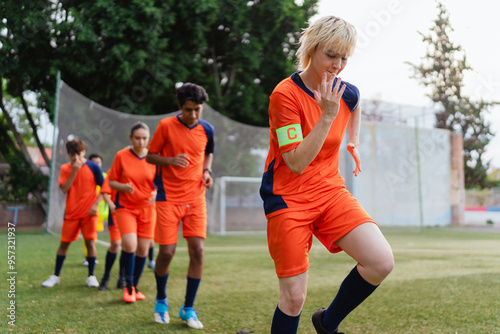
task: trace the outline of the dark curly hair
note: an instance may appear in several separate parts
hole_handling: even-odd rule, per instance
[[[191,83],[186,83],[177,89],[176,94],[180,107],[182,107],[187,100],[192,101],[198,104],[202,104],[208,101],[209,97],[204,88],[198,85]]]

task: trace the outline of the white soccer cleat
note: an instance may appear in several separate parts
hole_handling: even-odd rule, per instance
[[[195,329],[202,329],[203,325],[198,318],[197,315],[198,312],[193,308],[191,307],[185,308],[187,307],[182,306],[179,311],[179,315],[182,320],[186,322],[188,327]]]
[[[42,286],[45,287],[53,287],[55,285],[60,283],[60,277],[55,275],[51,275],[47,280],[42,283]]]
[[[164,324],[168,324],[170,321],[168,310],[168,306],[167,299],[159,300],[155,299],[155,310],[154,317],[156,322],[159,323]]]
[[[189,318],[187,321],[188,328],[189,327],[195,329],[203,329],[203,325],[199,320],[198,318]]]
[[[86,283],[88,287],[99,287],[99,283],[95,275],[90,275],[92,276],[88,276],[86,280]]]
[[[84,266],[88,266],[89,264],[88,260],[85,258],[84,257],[82,264]],[[96,258],[95,263],[95,264],[99,264],[99,262]]]

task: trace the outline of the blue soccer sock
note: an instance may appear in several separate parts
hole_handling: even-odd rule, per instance
[[[89,276],[94,275],[95,265],[96,257],[86,257],[86,258],[88,262],[88,274]]]
[[[187,276],[187,283],[184,307],[193,307],[196,295],[201,279],[197,279]]]
[[[117,256],[117,253],[112,253],[108,250],[106,255],[105,264],[105,271],[103,277],[103,278],[108,279],[109,279],[110,275],[110,272],[115,261]]]
[[[154,247],[150,247],[149,249],[148,256],[149,261],[153,261],[154,259]]]
[[[135,258],[134,275],[134,280],[133,285],[136,286],[139,284],[139,281],[143,271],[146,260],[146,257],[140,257],[136,256]]]
[[[125,278],[126,283],[130,294],[132,293],[132,289],[133,285],[134,277],[135,257],[135,253],[131,253],[123,251],[122,252],[122,256],[124,264]]]
[[[62,255],[57,255],[56,258],[56,263],[55,268],[54,275],[59,276],[64,262],[66,256]]]
[[[125,280],[125,266],[124,261],[123,250],[122,250],[120,255],[119,264],[119,279],[121,280]]]
[[[342,283],[336,296],[328,308],[324,313],[323,320],[323,327],[330,332],[337,330],[339,325],[345,317],[368,297],[377,287],[367,282],[359,273],[356,265]]]
[[[272,322],[271,334],[292,334],[297,333],[298,326],[300,318],[300,314],[297,316],[291,316],[287,315],[280,310],[278,305],[276,308]]]
[[[167,298],[166,293],[166,287],[169,275],[168,273],[166,276],[158,276],[155,271],[155,276],[157,288],[157,297],[155,297],[159,300],[162,300]]]

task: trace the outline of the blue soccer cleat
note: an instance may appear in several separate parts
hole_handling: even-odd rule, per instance
[[[195,309],[191,307],[186,307],[182,306],[179,311],[179,315],[182,320],[187,322],[188,327],[196,329],[202,329],[203,325],[198,318],[197,315],[198,312]]]
[[[170,320],[168,312],[168,303],[166,298],[162,300],[155,299],[155,304],[154,317],[156,322],[164,324],[169,324]]]

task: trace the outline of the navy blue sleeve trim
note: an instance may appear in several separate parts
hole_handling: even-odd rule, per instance
[[[157,192],[156,201],[166,201],[166,197],[164,185],[163,186],[162,167],[160,166],[156,166],[156,173],[154,182],[156,186]]]
[[[208,141],[205,150],[205,154],[207,154],[214,153],[215,149],[214,134],[214,128],[211,124],[204,120],[200,119],[199,121],[202,126],[204,129],[207,136]]]
[[[102,186],[103,182],[104,182],[104,178],[102,173],[102,169],[100,168],[98,164],[88,159],[86,163],[92,172],[94,176],[95,181],[97,185]]]
[[[260,195],[263,200],[264,210],[266,215],[274,212],[278,210],[288,208],[288,207],[282,196],[273,193],[274,171],[274,166],[276,159],[272,159],[274,160],[269,164],[267,171],[263,174],[261,186],[259,191]]]
[[[108,208],[108,227],[110,226],[114,226],[113,214],[112,213],[110,208]]]
[[[356,86],[345,81],[342,81],[342,84],[345,84],[346,86],[344,93],[343,92],[342,98],[352,113],[359,105],[360,93]],[[337,79],[336,77],[334,80],[333,86],[335,86]],[[339,89],[340,91],[340,86]]]

